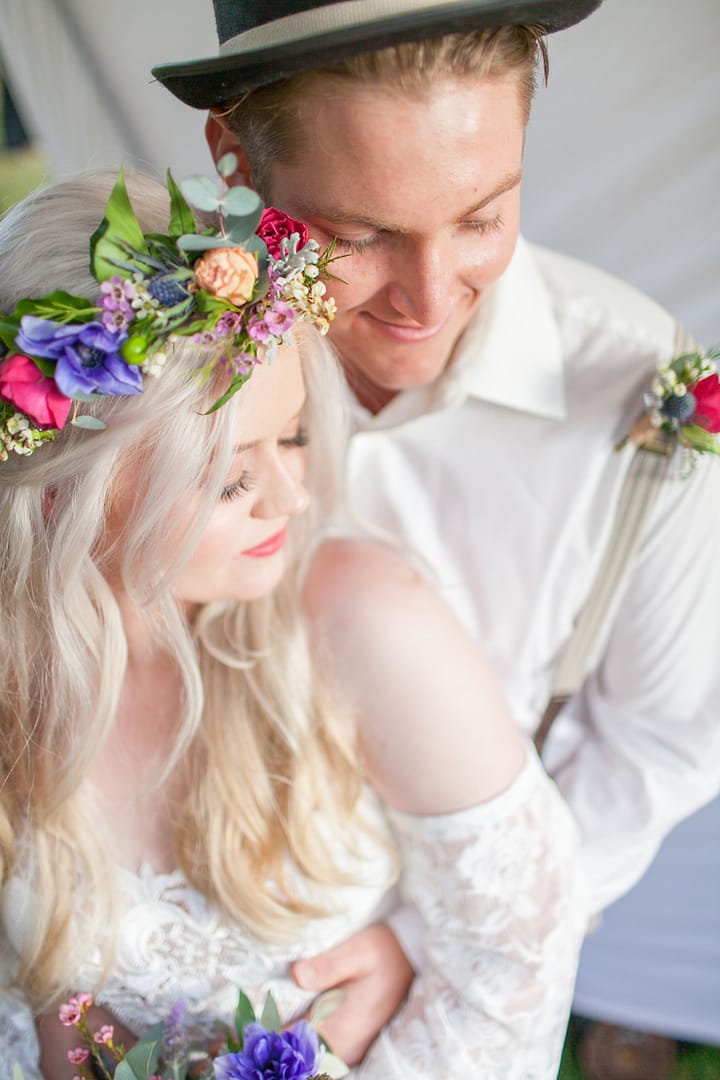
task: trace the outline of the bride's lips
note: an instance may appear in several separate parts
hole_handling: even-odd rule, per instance
[[[259,544],[242,552],[243,556],[258,557],[265,557],[273,555],[283,547],[286,541],[288,531],[284,528],[278,532]]]
[[[437,324],[431,326],[400,324],[384,320],[366,311],[364,315],[374,329],[397,341],[408,343],[422,342],[435,336],[444,326],[447,319]]]

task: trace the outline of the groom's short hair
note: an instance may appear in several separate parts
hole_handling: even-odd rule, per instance
[[[275,160],[292,161],[294,141],[303,94],[319,83],[341,86],[357,84],[420,96],[429,84],[444,78],[459,78],[472,75],[491,78],[513,73],[517,75],[521,103],[527,119],[535,89],[538,66],[548,78],[548,55],[542,27],[508,25],[497,28],[474,31],[415,42],[408,42],[353,56],[321,69],[301,73],[247,92],[215,112],[241,143],[249,164],[253,182],[261,194],[267,194],[268,167]]]

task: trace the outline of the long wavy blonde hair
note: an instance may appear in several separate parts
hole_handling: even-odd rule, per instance
[[[76,909],[83,908],[83,940],[101,939],[113,916],[113,871],[100,834],[93,829],[92,792],[86,776],[115,719],[127,664],[127,644],[120,611],[106,579],[101,535],[114,484],[128,463],[142,459],[142,485],[125,526],[121,585],[147,619],[158,645],[174,659],[184,689],[176,739],[158,776],[158,784],[179,771],[185,796],[175,810],[174,851],[188,881],[248,929],[266,940],[286,936],[319,909],[295,891],[284,870],[292,864],[311,882],[334,884],[345,879],[331,852],[352,847],[360,776],[353,746],[337,718],[322,700],[311,666],[297,600],[299,566],[335,486],[343,448],[336,366],[312,331],[302,350],[309,398],[309,488],[316,496],[312,513],[293,523],[289,571],[273,594],[254,602],[208,604],[189,627],[172,591],[173,575],[193,548],[219,496],[229,466],[242,393],[216,414],[203,415],[218,385],[203,388],[190,374],[200,365],[195,345],[188,341],[173,348],[160,379],[145,378],[145,393],[133,398],[108,398],[88,406],[109,425],[102,434],[67,425],[53,445],[0,464],[0,887],[18,872],[32,881],[33,902],[17,979],[38,1009],[47,1007],[72,985]],[[53,186],[29,198],[0,224],[0,311],[10,312],[20,297],[38,296],[57,288],[92,297],[98,289],[88,270],[88,239],[99,221],[114,178],[108,174],[83,177]],[[166,231],[168,216],[166,188],[151,178],[130,176],[127,186],[144,231]],[[202,510],[194,521],[168,529],[189,490],[205,491]]]

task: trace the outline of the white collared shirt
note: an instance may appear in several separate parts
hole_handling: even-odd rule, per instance
[[[437,384],[400,393],[375,418],[355,405],[359,432],[352,439],[348,467],[349,503],[362,520],[388,531],[424,560],[448,602],[494,663],[519,724],[528,732],[536,731],[549,696],[553,666],[595,579],[633,448],[613,449],[643,408],[642,396],[658,363],[672,355],[674,324],[670,316],[638,291],[578,261],[530,246],[521,240],[506,273],[494,286],[458,346],[452,363]],[[706,454],[688,474],[688,453],[681,452],[671,467],[627,588],[601,634],[583,690],[554,723],[543,758],[574,811],[583,835],[584,860],[598,910],[634,885],[672,825],[718,793],[720,774],[720,719],[716,695],[720,622],[720,461]]]

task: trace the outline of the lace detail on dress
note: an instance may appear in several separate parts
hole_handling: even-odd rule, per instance
[[[586,925],[586,900],[575,869],[576,831],[564,804],[531,749],[525,769],[505,793],[485,805],[436,818],[389,813],[403,861],[402,891],[406,900],[417,907],[424,924],[427,967],[417,978],[407,1002],[352,1076],[357,1080],[553,1080],[557,1074],[579,947]],[[224,918],[177,873],[158,875],[147,869],[139,875],[122,873],[127,905],[121,916],[115,963],[97,999],[137,1033],[166,1015],[183,998],[196,1036],[211,1034],[215,1021],[230,1021],[240,985],[259,1006],[267,989],[272,989],[285,1020],[307,1007],[308,998],[286,974],[291,960],[326,949],[386,914],[393,897],[385,888],[391,871],[388,854],[379,844],[373,859],[358,864],[359,887],[335,890],[328,898],[335,913],[309,923],[301,940],[283,946],[258,942]],[[9,1073],[6,1044],[0,1080],[12,1080],[13,1054],[26,1066],[27,1080],[38,1080],[36,1036],[27,1009],[8,1010],[8,997],[0,995],[0,1031],[12,1033]],[[79,973],[77,990],[92,988],[101,975],[92,957]]]
[[[417,905],[425,922],[428,965],[415,981],[407,1003],[352,1075],[360,1080],[388,1080],[392,1077],[419,1080],[553,1080],[557,1075],[571,1001],[577,957],[587,924],[587,895],[576,865],[577,830],[565,805],[530,747],[527,766],[509,789],[490,803],[454,814],[424,818],[390,812],[404,867],[401,891]]]

